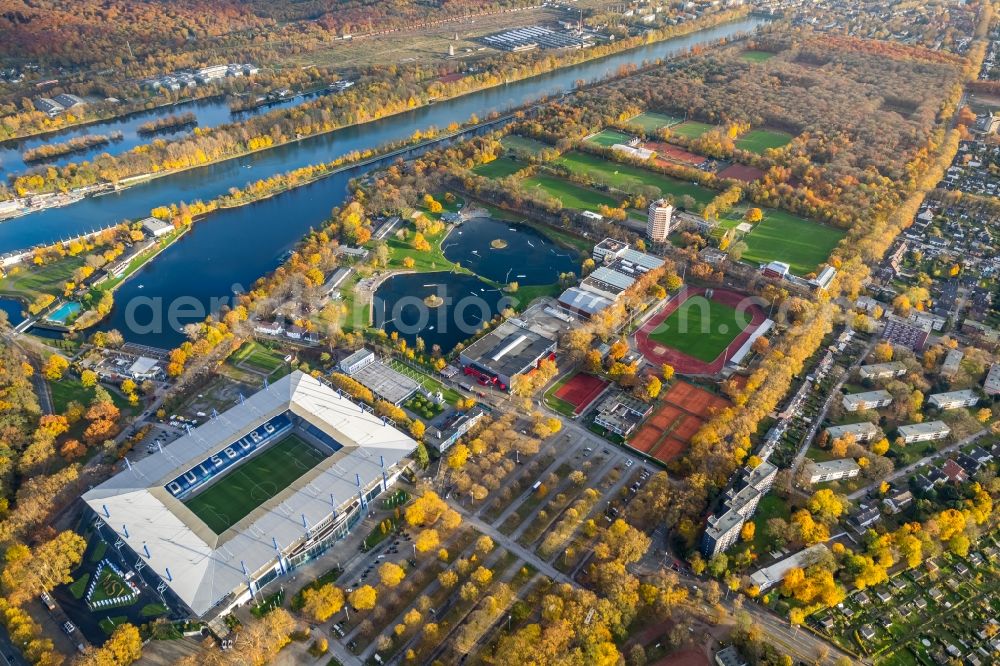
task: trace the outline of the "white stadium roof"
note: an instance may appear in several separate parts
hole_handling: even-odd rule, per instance
[[[281,379],[193,431],[84,494],[83,499],[196,614],[202,616],[247,580],[243,566],[251,575],[276,560],[273,538],[284,551],[305,538],[304,518],[311,527],[327,519],[334,509],[359,497],[358,477],[365,488],[414,450],[417,442],[307,374],[296,372]],[[287,411],[302,418],[344,446],[218,536],[164,486],[200,461],[226,448],[265,421]],[[144,544],[151,556],[145,557]]]

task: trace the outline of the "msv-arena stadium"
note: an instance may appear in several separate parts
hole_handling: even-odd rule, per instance
[[[83,498],[103,523],[102,532],[119,547],[133,551],[137,567],[150,569],[198,617],[226,612],[281,575],[326,551],[362,518],[369,503],[394,482],[417,442],[309,375],[296,371],[262,390],[86,493]]]

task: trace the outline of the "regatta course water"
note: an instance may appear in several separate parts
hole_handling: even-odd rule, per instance
[[[152,207],[182,201],[207,200],[234,187],[292,169],[407,138],[417,130],[467,120],[473,113],[482,118],[493,112],[501,112],[571,89],[577,81],[595,81],[613,74],[626,65],[637,65],[683,53],[692,47],[753,30],[765,21],[750,18],[506,85],[477,92],[362,125],[351,127],[240,158],[156,179],[115,194],[86,199],[70,206],[28,215],[0,225],[0,252],[52,241],[124,219],[134,219],[147,215]],[[344,199],[349,179],[385,165],[382,161],[338,174],[260,202],[215,213],[196,223],[189,232],[122,285],[115,295],[116,307],[101,328],[117,328],[127,340],[160,347],[173,347],[184,339],[183,324],[197,322],[232,300],[233,292],[249,288],[255,280],[276,267],[282,256],[312,227],[319,226]]]
[[[231,113],[227,102],[222,96],[209,99],[179,103],[84,125],[79,125],[38,136],[6,141],[0,144],[0,177],[7,178],[34,168],[64,165],[71,162],[84,162],[104,153],[116,155],[158,138],[171,140],[190,134],[192,126],[167,130],[153,134],[139,134],[139,128],[143,123],[173,115],[192,113],[197,117],[197,127],[204,129],[238,121],[251,115],[256,115],[272,110],[273,106],[262,107],[251,111]],[[25,150],[48,144],[62,143],[72,138],[88,135],[105,135],[110,137],[114,132],[122,132],[121,140],[64,155],[57,158],[26,164],[21,156]],[[293,107],[315,98],[315,93],[304,96],[297,96],[281,102],[280,107]]]

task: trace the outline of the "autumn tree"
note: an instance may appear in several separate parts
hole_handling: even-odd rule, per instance
[[[318,623],[323,623],[343,608],[345,600],[343,590],[331,584],[326,584],[316,588],[306,588],[302,593],[302,613],[311,620]]]

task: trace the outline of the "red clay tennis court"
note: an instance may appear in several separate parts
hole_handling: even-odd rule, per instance
[[[564,383],[555,393],[556,397],[574,406],[574,412],[578,414],[585,410],[600,394],[608,386],[608,382],[593,375],[582,373],[578,373]]]
[[[706,390],[679,380],[673,384],[663,397],[663,401],[657,411],[652,414],[629,443],[630,447],[666,464],[684,452],[691,438],[712,415],[730,405],[729,401]]]
[[[764,176],[764,172],[757,168],[741,164],[735,163],[720,171],[717,175],[721,178],[728,179],[733,179],[748,183],[752,183],[758,180]]]
[[[658,157],[677,163],[694,166],[703,164],[708,158],[704,156],[684,150],[674,145],[662,142],[647,142],[642,145],[647,149],[655,151]]]

